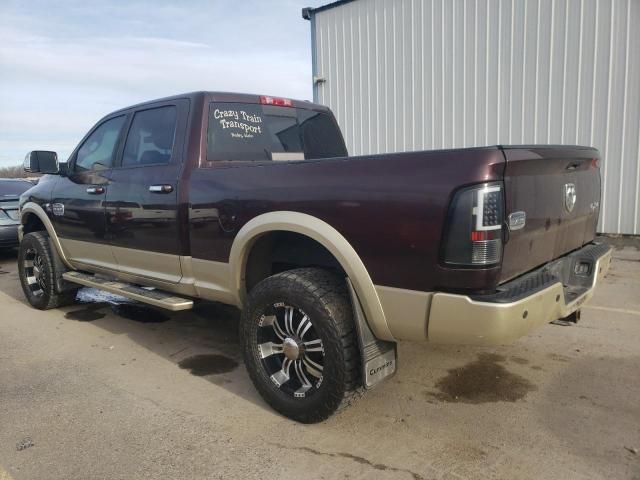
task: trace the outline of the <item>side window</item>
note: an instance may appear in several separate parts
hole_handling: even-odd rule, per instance
[[[170,162],[175,137],[177,110],[175,106],[166,106],[138,112],[134,116],[126,141],[122,162],[122,166],[132,166],[154,164],[166,164]]]
[[[339,128],[331,115],[311,110],[299,109],[299,118],[302,140],[304,145],[305,155],[305,159],[314,159],[344,157],[348,156],[345,144],[340,133]]]
[[[111,167],[113,163],[113,159],[120,131],[125,120],[125,116],[120,116],[106,121],[99,126],[85,141],[79,149],[76,158],[75,167],[75,171],[100,170],[107,169]]]

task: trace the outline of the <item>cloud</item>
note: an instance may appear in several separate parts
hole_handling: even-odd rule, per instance
[[[243,2],[236,6],[227,2],[194,2],[185,7],[150,1],[110,4],[67,1],[32,6],[30,11],[14,5],[0,7],[0,135],[0,165],[16,164],[29,149],[43,148],[56,149],[64,159],[84,134],[99,118],[113,110],[142,101],[194,90],[212,90],[263,93],[305,99],[311,98],[309,24],[300,18],[300,7],[308,2]]]

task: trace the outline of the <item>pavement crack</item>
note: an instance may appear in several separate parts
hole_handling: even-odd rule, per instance
[[[291,450],[291,449],[313,454],[315,455],[336,458],[343,458],[348,459],[360,464],[368,466],[376,470],[410,474],[414,480],[427,480],[425,477],[413,471],[406,469],[394,467],[385,464],[372,462],[366,458],[348,453],[340,452],[323,452],[309,447],[301,446],[288,446],[276,443],[270,443],[270,444],[279,448]]]
[[[189,348],[189,346],[187,346],[169,355],[169,357],[173,357],[183,352]]]

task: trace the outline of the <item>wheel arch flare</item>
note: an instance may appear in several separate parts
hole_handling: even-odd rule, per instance
[[[301,234],[319,243],[333,255],[350,280],[362,305],[368,324],[377,337],[384,340],[395,340],[390,330],[379,298],[373,282],[365,266],[355,250],[342,234],[329,224],[314,216],[298,212],[288,211],[276,211],[260,215],[247,222],[239,231],[233,243],[229,260],[232,290],[236,292],[238,304],[243,305],[247,294],[246,281],[246,267],[251,250],[257,240],[266,234],[280,231]]]

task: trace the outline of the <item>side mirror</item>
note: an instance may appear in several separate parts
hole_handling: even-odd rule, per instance
[[[55,174],[59,173],[58,157],[56,152],[48,151],[31,151],[26,156],[24,162],[24,168],[25,172],[32,173]]]

